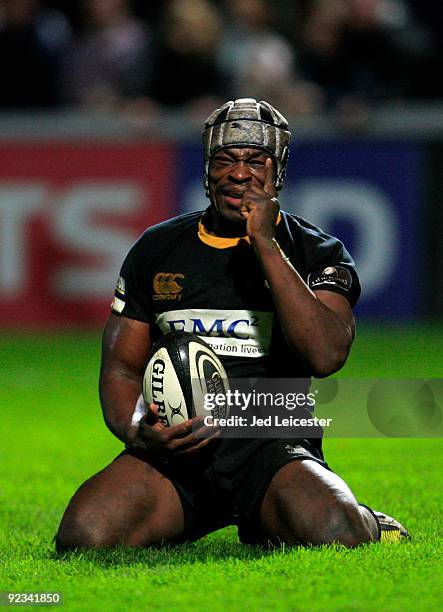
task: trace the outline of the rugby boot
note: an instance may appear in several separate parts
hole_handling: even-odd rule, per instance
[[[395,519],[381,512],[373,510],[374,514],[378,521],[380,528],[380,543],[392,543],[412,539],[406,528],[399,522]]]

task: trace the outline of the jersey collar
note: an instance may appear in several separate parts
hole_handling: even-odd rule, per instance
[[[205,244],[209,246],[214,248],[221,249],[231,248],[239,245],[243,241],[250,245],[250,240],[247,235],[239,237],[223,237],[209,234],[204,225],[201,218],[198,225],[198,236],[201,241]],[[281,220],[281,214],[279,211],[276,223],[278,225]]]

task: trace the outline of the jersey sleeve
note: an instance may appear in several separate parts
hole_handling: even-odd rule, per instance
[[[335,292],[345,296],[353,307],[358,301],[361,291],[361,287],[354,260],[339,239],[325,233],[320,229],[299,218],[299,230],[295,232],[294,239],[296,250],[299,254],[298,258],[303,259],[303,275],[307,284],[313,291],[324,290]]]
[[[325,257],[323,262],[316,262],[313,266],[307,277],[307,284],[313,291],[321,289],[339,293],[345,296],[349,301],[352,307],[357,303],[361,292],[360,282],[355,267],[355,263],[341,242],[338,240],[336,246],[329,252],[324,251]]]
[[[150,287],[149,280],[150,276],[149,269],[149,252],[146,252],[146,247],[144,243],[144,237],[142,236],[129,251],[124,261],[116,284],[114,298],[111,306],[112,312],[118,316],[123,316],[145,322],[150,322],[151,318],[151,304],[149,298],[149,293]]]

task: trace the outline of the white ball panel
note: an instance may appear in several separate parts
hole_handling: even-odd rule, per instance
[[[158,413],[161,421],[168,425],[176,425],[188,419],[188,410],[179,379],[176,372],[166,347],[161,347],[151,358],[148,364],[143,381],[143,395],[146,403],[155,403],[158,407]]]

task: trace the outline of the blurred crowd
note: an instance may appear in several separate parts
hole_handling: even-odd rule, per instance
[[[132,0],[81,0],[75,2],[32,0],[0,0],[0,46],[1,68],[0,108],[5,109],[76,107],[119,112],[135,118],[149,119],[165,109],[177,110],[198,121],[226,98],[251,97],[268,100],[288,115],[312,114],[326,110],[333,110],[347,116],[359,115],[366,108],[388,101],[443,98],[441,72],[443,3],[439,0],[240,0],[163,0],[146,2]]]

